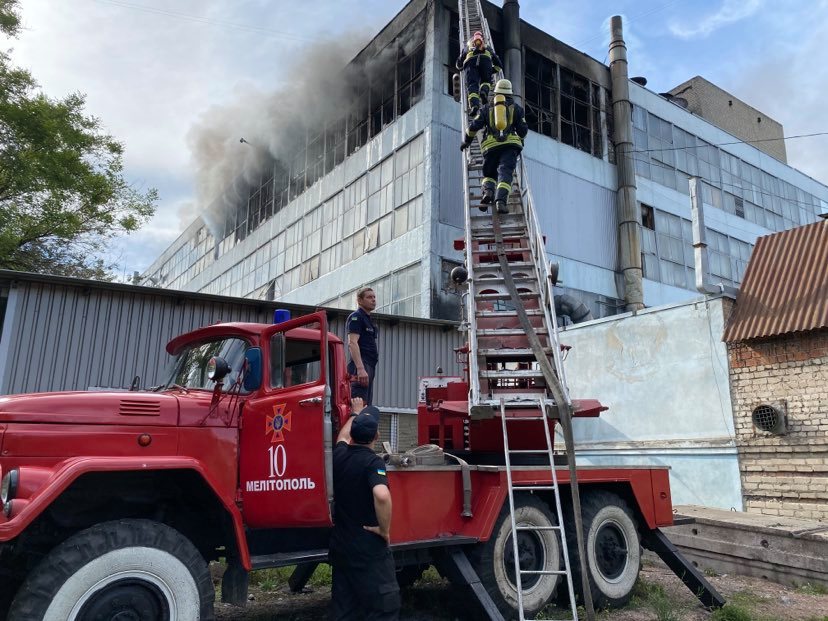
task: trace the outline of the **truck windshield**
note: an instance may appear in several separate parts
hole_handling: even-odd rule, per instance
[[[223,338],[189,347],[179,353],[172,364],[170,373],[164,387],[169,388],[177,386],[189,389],[214,389],[214,383],[207,376],[207,365],[212,357],[221,357],[227,362],[231,370],[224,380],[222,390],[226,391],[235,384],[244,363],[244,357],[249,345],[246,341],[238,338]]]

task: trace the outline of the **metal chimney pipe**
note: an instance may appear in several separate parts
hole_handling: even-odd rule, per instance
[[[523,76],[521,46],[521,36],[519,6],[518,0],[504,0],[503,9],[504,46],[502,59],[505,65],[504,70],[505,77],[511,81],[515,97],[522,100],[523,90]]]
[[[636,197],[636,185],[633,158],[632,126],[626,46],[623,37],[622,16],[612,16],[611,21],[611,41],[609,47],[610,71],[612,87],[612,106],[614,122],[614,140],[616,152],[616,164],[618,180],[617,201],[619,257],[620,267],[623,277],[623,297],[628,311],[635,311],[644,308],[643,295],[641,253],[641,230],[640,211]]]

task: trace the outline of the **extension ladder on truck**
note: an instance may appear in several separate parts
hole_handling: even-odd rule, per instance
[[[517,592],[519,619],[525,619],[520,578],[528,573],[519,567],[518,533],[533,528],[515,521],[515,491],[535,492],[512,483],[512,452],[509,448],[509,428],[529,420],[543,420],[546,431],[546,450],[534,452],[548,455],[553,484],[545,489],[554,492],[557,525],[552,528],[559,533],[565,568],[546,567],[539,573],[566,576],[572,620],[578,619],[549,428],[549,417],[560,420],[566,445],[582,576],[588,576],[585,563],[571,424],[571,402],[566,384],[553,299],[554,276],[546,259],[544,238],[540,229],[524,163],[521,157],[508,199],[509,215],[498,215],[492,204],[486,213],[478,209],[482,195],[482,151],[476,138],[462,157],[464,188],[465,250],[469,289],[465,306],[469,345],[469,405],[471,418],[501,415],[502,421]],[[459,0],[459,32],[461,45],[465,46],[475,31],[481,31],[488,46],[493,49],[492,38],[479,0]],[[461,116],[464,131],[468,126],[466,80],[461,80]],[[591,596],[588,585],[583,588],[588,620],[593,618]]]

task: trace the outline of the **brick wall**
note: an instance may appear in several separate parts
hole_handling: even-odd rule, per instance
[[[746,510],[773,515],[791,516],[828,521],[828,329],[801,334],[793,334],[761,341],[728,344],[731,389],[735,427]],[[789,427],[788,435],[779,436],[760,431],[753,426],[751,415],[756,406],[764,403],[772,404],[786,401]]]

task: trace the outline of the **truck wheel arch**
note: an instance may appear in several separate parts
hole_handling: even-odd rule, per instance
[[[119,520],[98,524],[75,534],[52,550],[29,574],[14,600],[8,617],[22,621],[72,619],[85,610],[110,611],[120,606],[123,611],[151,610],[151,616],[159,616],[164,609],[175,613],[172,617],[184,621],[213,618],[214,588],[205,560],[189,540],[169,526],[148,520]]]
[[[6,526],[16,526],[18,531],[16,537],[22,540],[26,539],[28,531],[35,530],[43,523],[57,522],[61,527],[63,536],[53,540],[52,547],[77,532],[100,522],[124,518],[146,518],[165,523],[180,531],[209,556],[203,546],[204,540],[192,529],[199,528],[205,533],[209,529],[211,538],[220,539],[228,554],[236,557],[245,568],[249,570],[249,554],[240,509],[211,480],[199,463],[189,458],[173,465],[168,458],[163,464],[132,464],[119,461],[117,469],[111,460],[99,464],[87,459],[81,464],[72,464],[83,468],[63,468],[57,471],[46,486],[34,494],[27,509],[34,510],[28,515],[20,515],[21,523],[14,525],[12,520]],[[165,494],[180,503],[198,504],[202,519],[187,523],[171,509],[154,501]],[[89,510],[80,513],[76,507],[88,497],[93,506],[103,506],[103,511]],[[178,489],[185,489],[185,494],[177,494]],[[109,498],[118,502],[108,503]]]

